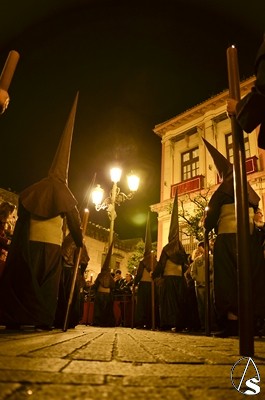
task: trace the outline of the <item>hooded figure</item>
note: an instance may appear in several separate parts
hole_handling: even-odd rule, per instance
[[[70,295],[79,249],[76,245],[72,237],[71,233],[68,233],[62,244],[62,271],[60,279],[57,308],[56,311],[54,324],[55,328],[63,328],[64,326],[68,303]],[[83,289],[85,282],[84,273],[90,259],[85,243],[83,243],[75,284],[70,310],[68,322],[68,327],[73,328],[78,325],[82,318],[84,305],[83,304]]]
[[[68,187],[68,170],[73,130],[78,97],[77,95],[67,122],[53,162],[47,177],[25,189],[19,196],[18,218],[15,228],[11,246],[9,252],[5,271],[0,282],[0,302],[3,314],[1,320],[7,327],[16,328],[22,325],[29,325],[44,329],[50,329],[53,325],[56,308],[61,268],[61,247],[63,239],[63,221],[64,217],[77,247],[83,247],[83,241],[80,216],[76,206],[77,202]]]
[[[115,282],[111,274],[110,269],[111,255],[112,257],[113,241],[107,254],[100,272],[95,281],[94,287],[96,292],[95,294],[94,307],[94,312],[93,325],[97,326],[106,327],[110,327],[115,326],[115,322],[113,308],[113,291],[115,286]]]
[[[206,139],[202,138],[205,145],[207,149],[212,157],[217,171],[220,178],[222,182],[218,189],[219,192],[223,192],[229,196],[234,198],[233,170],[233,164],[230,163],[214,146],[209,143]],[[257,208],[260,200],[260,198],[254,190],[249,183],[247,183],[248,199],[249,204],[255,209]]]
[[[214,280],[214,301],[220,328],[223,332],[223,336],[238,335],[238,301],[237,278],[237,227],[234,195],[233,174],[233,165],[214,147],[204,139],[203,140],[213,159],[219,175],[223,180],[219,187],[213,194],[209,202],[208,207],[207,215],[204,222],[206,232],[210,232],[213,228],[217,235],[214,246],[213,258]],[[258,207],[259,197],[248,183],[249,220],[250,222],[250,246],[251,264],[253,275],[254,310],[256,319],[264,315],[264,259],[262,249],[257,239],[257,233],[254,226],[254,212]]]
[[[160,286],[159,299],[160,323],[162,330],[170,329],[176,331],[180,331],[186,328],[185,310],[187,293],[184,274],[187,264],[187,255],[183,246],[179,238],[178,207],[178,194],[176,190],[172,211],[168,240],[168,244],[162,249],[161,255],[152,275],[153,278],[161,277],[162,278]]]
[[[256,80],[252,88],[250,93],[248,94],[236,104],[236,117],[241,127],[245,132],[250,133],[259,125],[260,125],[258,140],[258,147],[264,149],[265,149],[265,34],[264,39],[257,53],[254,69],[255,70]]]
[[[151,271],[153,271],[157,263],[154,255],[152,251],[152,244],[150,224],[150,214],[148,211],[146,225],[145,244],[144,257],[140,261],[136,274],[134,284],[138,286],[137,292],[136,313],[135,317],[136,323],[136,327],[139,328],[151,329],[152,325],[152,282]]]

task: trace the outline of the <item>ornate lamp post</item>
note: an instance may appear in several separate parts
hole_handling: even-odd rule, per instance
[[[140,180],[139,181],[139,177],[132,173],[129,175],[127,177],[128,186],[130,191],[127,195],[121,191],[117,184],[120,180],[122,172],[120,168],[115,167],[110,170],[111,181],[114,182],[109,196],[103,200],[104,191],[99,185],[93,190],[92,195],[92,200],[95,205],[96,210],[99,211],[102,209],[106,209],[110,220],[109,247],[113,241],[114,229],[114,222],[117,216],[115,208],[116,204],[119,205],[123,202],[127,200],[131,200],[138,189]]]

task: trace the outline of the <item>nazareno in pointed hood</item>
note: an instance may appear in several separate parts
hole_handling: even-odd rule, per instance
[[[108,250],[108,252],[105,259],[103,264],[101,268],[101,272],[99,274],[97,278],[97,280],[100,284],[102,286],[105,288],[110,288],[114,286],[114,280],[112,276],[111,275],[110,268],[113,245],[113,242],[112,242]]]
[[[221,180],[225,180],[232,172],[233,174],[233,166],[214,146],[209,143],[206,139],[202,138],[203,141],[213,160],[219,176]]]
[[[110,268],[112,252],[113,248],[113,242],[112,242],[108,250],[108,252],[105,259],[103,264],[101,268],[101,272],[110,272]]]
[[[175,239],[178,240],[179,238],[179,225],[178,206],[178,191],[176,187],[176,190],[173,204],[172,209],[170,225],[168,237],[168,242],[170,242]]]
[[[47,177],[28,187],[20,195],[20,200],[25,209],[36,216],[44,218],[51,218],[68,211],[72,210],[77,204],[76,200],[68,187],[68,172],[71,148],[72,138],[76,112],[78,99],[78,93],[77,93],[60,141],[54,158]]]
[[[145,267],[148,271],[151,271],[153,269],[154,265],[154,255],[152,251],[152,242],[150,224],[150,212],[148,212],[147,217],[146,225],[145,242],[145,247],[142,262]]]
[[[211,155],[219,176],[222,180],[221,184],[217,190],[221,191],[229,195],[234,198],[234,192],[233,169],[233,164],[230,163],[214,146],[209,143],[206,139],[202,138],[205,145],[210,154]],[[249,183],[247,183],[248,197],[249,204],[254,206],[258,206],[260,199],[258,195],[254,190]]]
[[[179,239],[179,226],[178,203],[178,192],[176,187],[176,190],[172,209],[170,225],[168,239],[168,243],[164,248],[164,250],[167,254],[170,259],[178,264],[182,264],[186,262],[187,256],[184,248],[180,240]]]
[[[144,257],[146,257],[150,255],[152,250],[152,241],[151,237],[150,220],[150,212],[148,212],[147,217],[146,227],[145,240],[145,244]]]
[[[48,176],[58,180],[68,185],[68,175],[70,156],[72,140],[74,124],[77,106],[78,98],[78,92],[75,99],[65,127],[59,143],[58,147],[48,174]]]

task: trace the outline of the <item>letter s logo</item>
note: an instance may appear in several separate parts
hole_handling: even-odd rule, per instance
[[[243,393],[249,395],[255,395],[259,393],[260,393],[260,387],[255,384],[260,382],[260,379],[254,378],[253,378],[246,381],[246,386],[253,390],[247,390]]]

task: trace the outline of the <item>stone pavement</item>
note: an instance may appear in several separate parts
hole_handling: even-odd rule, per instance
[[[7,331],[0,328],[0,399],[20,400],[24,399],[41,400],[69,400],[94,400],[110,399],[129,400],[133,399],[208,400],[222,400],[247,399],[246,394],[239,393],[232,385],[230,376],[233,365],[242,358],[239,354],[239,342],[237,338],[224,339],[204,336],[132,329],[119,327],[113,328],[102,328],[80,325],[74,329],[70,329],[65,332],[57,329],[49,332],[21,331]],[[252,392],[256,394],[258,385],[261,389],[259,394],[252,396],[256,399],[265,399],[265,338],[255,340],[255,355],[253,359],[260,375],[260,382]],[[234,382],[238,386],[249,359],[245,358],[234,369]],[[252,379],[255,375],[253,364],[249,362],[246,377]]]

